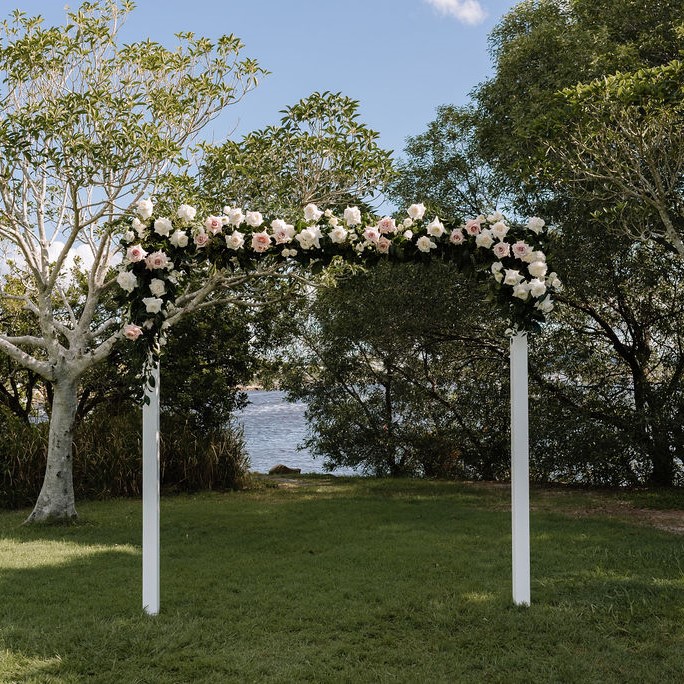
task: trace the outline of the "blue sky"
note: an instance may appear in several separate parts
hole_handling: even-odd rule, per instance
[[[126,41],[148,38],[172,45],[177,31],[190,31],[210,37],[232,32],[246,43],[244,55],[254,58],[272,73],[213,126],[207,137],[220,141],[228,136],[235,137],[278,121],[280,109],[317,90],[339,91],[360,101],[361,120],[381,133],[381,145],[400,154],[406,137],[423,131],[441,103],[465,104],[469,91],[491,73],[486,37],[494,25],[515,3],[508,0],[139,0],[122,33]],[[65,0],[4,0],[2,15],[17,7],[31,14],[42,14],[49,24],[61,24],[64,17]],[[73,9],[80,3],[68,2]]]

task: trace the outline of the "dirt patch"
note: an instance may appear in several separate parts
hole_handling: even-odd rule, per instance
[[[282,489],[317,488],[332,486],[335,481],[335,477],[318,476],[314,478],[310,477],[305,477],[282,475],[255,474],[258,480],[267,486]]]
[[[598,492],[585,492],[574,490],[542,489],[534,489],[532,496],[531,509],[555,512],[574,517],[601,516],[623,520],[631,523],[647,526],[677,534],[684,535],[684,511],[678,510],[664,510],[644,508],[636,506],[629,501]]]

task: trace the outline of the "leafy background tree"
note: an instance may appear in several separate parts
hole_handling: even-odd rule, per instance
[[[359,120],[359,102],[340,93],[316,92],[283,110],[280,123],[248,134],[238,141],[227,140],[223,145],[203,145],[204,157],[199,176],[198,193],[209,203],[223,196],[232,206],[253,207],[264,213],[288,217],[297,216],[305,205],[313,203],[325,208],[342,210],[349,205],[368,205],[394,176],[391,153],[378,146],[379,134]]]
[[[534,338],[532,358],[533,476],[540,480],[603,485],[650,484],[669,485],[682,481],[683,453],[681,431],[682,314],[679,295],[682,286],[681,265],[664,243],[634,241],[634,237],[667,237],[667,215],[678,231],[680,223],[681,155],[674,115],[679,86],[646,98],[663,79],[662,72],[673,82],[684,10],[681,2],[599,2],[543,0],[518,4],[499,24],[490,36],[495,75],[476,89],[468,107],[443,106],[425,132],[409,140],[392,192],[397,205],[420,198],[438,213],[467,216],[496,205],[515,215],[540,215],[557,225],[551,261],[566,283],[555,323]],[[325,320],[343,316],[351,300],[334,293],[326,296],[330,309],[316,319],[319,347],[332,350],[322,365],[327,382],[309,378],[311,399],[312,447],[334,461],[345,462],[333,440],[352,440],[351,433],[334,430],[349,412],[340,398],[325,403],[322,397],[333,392],[335,374],[325,375],[329,367],[340,375],[339,383],[373,384],[375,356],[348,364],[349,340]],[[391,333],[397,345],[411,339],[409,319],[422,318],[428,326],[446,319],[440,307],[414,305],[410,296]],[[653,182],[667,173],[666,190],[649,203],[639,176],[644,168]],[[640,115],[633,134],[624,126],[615,126],[626,97]],[[389,304],[382,297],[366,297],[369,319],[381,320]],[[476,405],[488,399],[486,387],[476,379],[471,401]],[[470,291],[455,326],[475,323],[468,313]],[[468,384],[467,374],[452,374],[450,392]],[[477,334],[478,345],[495,336],[495,327],[485,326]],[[478,435],[488,428],[471,415],[467,426]],[[405,281],[394,282],[394,291],[400,299],[408,290]],[[632,183],[631,195],[619,186],[616,178]],[[360,291],[372,291],[371,280],[356,284]],[[367,432],[356,439],[358,449],[371,438]],[[431,288],[432,273],[426,274],[422,288]],[[618,70],[629,72],[601,81]],[[382,431],[376,428],[373,434],[382,443]],[[506,404],[502,390],[499,413]],[[573,88],[579,80],[590,84]]]

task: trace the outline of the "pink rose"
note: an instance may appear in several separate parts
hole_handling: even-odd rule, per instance
[[[276,244],[285,244],[291,242],[295,233],[294,227],[281,219],[272,220],[271,226]]]
[[[493,250],[494,254],[500,259],[510,256],[510,245],[505,242],[499,242],[493,246]]]
[[[169,262],[167,255],[162,251],[158,251],[150,254],[145,258],[145,262],[147,270],[153,270],[165,268]]]
[[[391,241],[384,236],[381,236],[377,243],[377,249],[379,253],[387,254],[389,252]]]
[[[451,232],[449,240],[452,244],[459,245],[463,243],[465,239],[463,232],[459,229],[455,229]]]
[[[377,229],[379,233],[383,234],[392,233],[396,232],[397,227],[393,218],[386,216],[381,219],[377,225]]]
[[[206,246],[209,240],[209,236],[205,232],[201,231],[194,236],[193,241],[197,248],[202,248]]]
[[[265,252],[269,248],[271,241],[270,237],[265,231],[263,232],[255,233],[252,237],[251,245],[254,251],[261,253]]]
[[[209,216],[205,221],[205,227],[210,233],[214,235],[221,232],[223,224],[221,218],[214,216]]]
[[[532,252],[532,248],[528,244],[523,241],[518,241],[513,245],[512,249],[514,257],[519,259],[523,259],[527,256]]]
[[[138,262],[143,260],[147,255],[147,253],[140,244],[138,244],[128,248],[126,253],[127,259],[131,262]]]
[[[379,241],[380,235],[379,229],[375,227],[367,227],[364,231],[363,235],[365,239],[369,242],[373,243],[377,243]]]
[[[126,324],[123,329],[123,334],[125,338],[131,341],[136,341],[143,331],[140,327],[134,324]]]
[[[472,219],[467,221],[465,225],[465,229],[468,234],[474,236],[480,234],[481,228],[480,221],[476,219]]]

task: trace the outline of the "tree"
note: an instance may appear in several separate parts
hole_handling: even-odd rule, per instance
[[[491,479],[507,472],[506,430],[486,428],[490,418],[500,413],[506,403],[507,379],[500,369],[507,355],[502,323],[481,310],[482,291],[473,282],[459,276],[453,265],[433,263],[428,267],[384,264],[339,283],[337,287],[322,289],[301,323],[290,328],[297,341],[286,367],[283,384],[292,398],[306,401],[310,435],[305,445],[324,460],[325,467],[354,466],[376,475],[409,476],[454,476]]]
[[[372,201],[394,176],[390,152],[383,150],[377,143],[379,134],[358,120],[359,102],[339,93],[316,92],[283,110],[280,125],[251,132],[238,142],[229,140],[221,145],[204,145],[205,155],[199,178],[199,192],[205,197],[227,197],[233,205],[256,208],[263,213],[289,217],[309,203],[332,209],[342,210],[349,205],[359,206]]]
[[[101,0],[67,13],[67,26],[44,28],[40,17],[29,17],[18,11],[1,24],[0,61],[2,70],[0,148],[0,239],[14,249],[23,271],[27,292],[16,296],[4,286],[0,292],[3,299],[20,302],[34,317],[36,332],[25,335],[0,334],[0,349],[13,360],[51,383],[54,391],[46,472],[43,486],[29,521],[76,516],[72,478],[72,428],[78,401],[78,383],[86,372],[107,357],[120,337],[120,315],[95,323],[100,298],[115,284],[110,272],[123,212],[141,198],[154,192],[167,175],[185,166],[188,147],[212,118],[254,86],[261,70],[253,60],[239,58],[242,44],[235,36],[224,36],[215,41],[180,33],[178,49],[171,50],[151,41],[119,46],[117,37],[122,22],[135,6],[130,1]],[[68,298],[65,273],[71,249],[84,244],[92,257],[85,295],[74,302]],[[226,283],[226,275],[217,275],[178,304],[182,313],[201,305],[213,288]]]
[[[553,152],[561,159],[568,171],[567,182],[577,184],[581,190],[588,187],[604,205],[597,215],[608,217],[619,231],[637,239],[655,238],[671,246],[684,258],[684,196],[681,188],[684,175],[684,110],[681,106],[684,65],[678,59],[665,65],[626,73],[619,73],[562,91],[575,112],[571,134],[553,147]]]
[[[659,3],[574,0],[543,0],[517,5],[494,30],[491,40],[496,74],[475,91],[477,147],[516,209],[541,214],[558,225],[555,261],[567,284],[563,299],[567,305],[558,315],[559,327],[549,327],[549,345],[558,350],[560,365],[546,362],[536,378],[566,409],[557,404],[556,416],[570,420],[553,428],[558,435],[565,424],[569,441],[579,444],[577,416],[583,416],[584,445],[594,450],[603,437],[618,434],[625,458],[616,482],[649,480],[653,484],[672,484],[681,468],[681,436],[670,423],[680,412],[680,312],[676,294],[681,286],[675,261],[653,241],[641,246],[621,236],[652,237],[679,249],[682,161],[678,107],[677,58],[681,46],[680,27],[684,19],[684,5],[674,0]]]

